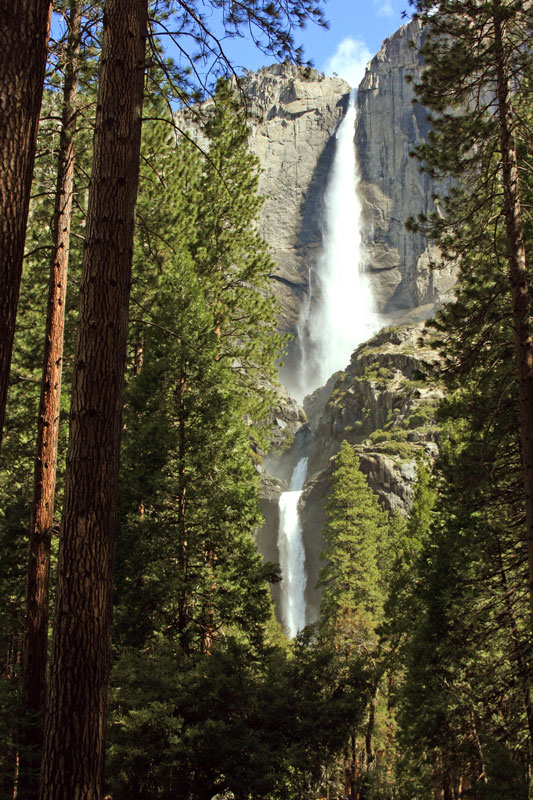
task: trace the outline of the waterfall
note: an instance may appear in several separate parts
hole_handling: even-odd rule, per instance
[[[292,639],[306,625],[305,597],[305,590],[307,577],[305,570],[305,552],[302,537],[302,531],[299,519],[298,504],[306,477],[307,467],[307,458],[301,458],[293,471],[289,486],[289,491],[282,493],[279,500],[279,520],[278,545],[282,575],[281,588],[282,601],[281,609],[283,625]]]
[[[315,270],[310,270],[308,300],[302,309],[298,329],[302,352],[299,383],[302,396],[325,384],[332,374],[346,366],[355,347],[375,333],[380,326],[374,307],[368,273],[363,272],[361,225],[361,203],[358,195],[359,171],[354,142],[354,133],[356,117],[356,90],[352,90],[348,108],[337,130],[335,151],[324,199],[323,249]]]
[[[354,140],[356,109],[354,89],[351,94],[347,110],[337,130],[334,158],[324,198],[323,247],[315,269],[310,270],[307,303],[302,306],[298,328],[302,356],[298,379],[300,399],[328,381],[332,374],[348,365],[354,349],[379,329],[380,322],[374,307],[369,277],[363,270],[361,223],[362,216],[358,188],[360,179]],[[281,618],[289,636],[294,637],[306,624],[305,590],[307,578],[305,570],[305,552],[297,505],[306,479],[307,461],[305,457],[299,461],[292,475],[289,490],[280,496],[278,543],[282,573],[281,594]]]

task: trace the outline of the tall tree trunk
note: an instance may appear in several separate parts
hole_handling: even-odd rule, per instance
[[[48,629],[50,544],[53,521],[63,353],[63,340],[74,170],[74,145],[76,125],[76,98],[78,86],[78,67],[81,21],[80,0],[71,0],[61,128],[54,215],[53,246],[51,257],[47,317],[34,475],[34,486],[32,512],[29,535],[29,552],[27,574],[26,609],[22,694],[23,725],[21,739],[20,789],[32,796],[37,796],[45,705]]]
[[[181,586],[179,590],[178,607],[178,627],[180,642],[184,652],[188,653],[190,649],[189,612],[189,564],[188,541],[186,518],[186,428],[184,396],[186,388],[186,376],[183,363],[180,370],[180,377],[176,400],[178,414],[179,436],[178,483],[178,520],[179,562]]]
[[[533,339],[526,258],[526,252],[523,231],[519,185],[517,152],[512,131],[513,125],[510,90],[510,80],[504,48],[504,14],[500,0],[494,0],[494,23],[499,133],[501,150],[508,265],[512,297],[516,360],[519,392],[522,466],[525,492],[530,609],[533,616]]]
[[[102,797],[108,688],[111,648],[112,596],[117,514],[119,459],[135,207],[138,183],[147,19],[147,0],[108,0],[105,8],[94,145],[94,151],[81,288],[80,316],[74,370],[65,496],[61,532],[52,662],[40,791],[40,800],[98,800]]]
[[[52,3],[48,0],[0,0],[0,288],[0,444],[1,448],[11,359],[20,284],[38,125],[43,91]]]

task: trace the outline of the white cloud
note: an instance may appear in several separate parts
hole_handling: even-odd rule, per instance
[[[377,12],[378,16],[391,17],[394,15],[394,10],[390,1],[391,0],[385,0],[382,2],[378,2],[374,1],[378,6]]]
[[[378,8],[377,13],[378,17],[394,17],[394,11],[391,0],[374,0],[375,6],[376,4]]]
[[[334,54],[326,61],[323,68],[326,75],[331,75],[335,73],[348,82],[353,87],[357,87],[364,76],[365,67],[372,55],[365,43],[361,40],[351,38],[347,37],[339,43]]]

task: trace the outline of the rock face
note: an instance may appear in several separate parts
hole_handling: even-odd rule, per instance
[[[426,138],[429,128],[426,109],[414,102],[414,84],[419,81],[423,67],[421,57],[411,43],[421,46],[425,35],[419,21],[413,21],[385,40],[381,49],[369,64],[357,94],[358,114],[356,141],[362,179],[361,189],[364,202],[363,237],[367,252],[367,269],[374,274],[374,287],[379,306],[385,312],[400,308],[411,308],[424,304],[438,302],[448,297],[456,276],[449,270],[430,270],[430,263],[437,255],[423,235],[406,232],[405,219],[434,211],[432,196],[437,189],[444,190],[445,186],[438,187],[426,174],[419,171],[419,163],[408,155],[419,142]]]
[[[408,155],[428,133],[427,110],[414,103],[414,84],[420,79],[423,67],[415,46],[423,43],[424,33],[418,21],[413,21],[385,40],[379,53],[370,61],[357,93],[357,118],[354,136],[361,176],[363,217],[360,221],[365,251],[364,268],[371,273],[377,311],[393,318],[395,314],[425,306],[427,317],[438,303],[449,298],[456,277],[451,270],[431,269],[431,262],[439,257],[423,235],[406,232],[405,220],[434,210],[432,196],[443,188],[419,171],[419,163]],[[348,105],[350,86],[339,77],[326,77],[315,70],[282,63],[248,73],[239,82],[248,99],[249,145],[259,160],[261,169],[259,190],[265,198],[258,229],[269,244],[275,265],[270,279],[280,305],[279,327],[294,337],[287,354],[284,377],[299,363],[298,323],[302,307],[309,299],[309,275],[318,266],[323,236],[324,197],[335,151],[335,133]],[[206,143],[194,118],[182,113],[180,121],[204,147]]]
[[[303,453],[308,455],[307,481],[300,503],[300,518],[304,535],[307,580],[306,595],[309,622],[319,618],[320,594],[317,586],[324,544],[322,534],[325,519],[322,506],[328,495],[334,459],[344,439],[353,444],[359,456],[360,466],[372,489],[377,493],[387,510],[407,514],[413,499],[417,475],[417,458],[433,459],[438,453],[438,430],[435,419],[436,406],[444,393],[432,377],[433,368],[438,359],[434,351],[420,342],[424,324],[386,328],[356,350],[346,370],[333,376],[326,386],[306,399],[305,406],[309,421],[297,429],[292,445],[277,462],[267,463],[269,473],[283,478],[276,480],[264,475],[263,506],[266,522],[258,536],[258,544],[263,556],[273,561],[279,560],[276,541],[279,494],[286,490],[290,472]]]
[[[312,69],[302,69],[289,64],[277,64],[248,75],[242,84],[251,101],[250,148],[259,158],[261,166],[260,191],[265,198],[260,221],[260,231],[269,244],[276,267],[272,277],[281,307],[280,328],[295,335],[302,301],[308,289],[308,271],[321,245],[321,225],[323,196],[334,150],[334,134],[347,104],[350,86],[339,78],[325,77]]]
[[[431,262],[439,256],[423,236],[405,231],[406,218],[434,210],[432,197],[438,186],[419,170],[419,164],[408,154],[428,134],[427,110],[413,102],[413,84],[421,78],[422,60],[410,43],[422,44],[424,33],[418,21],[413,21],[388,38],[369,64],[357,95],[358,115],[354,135],[360,167],[363,208],[362,232],[365,249],[365,268],[372,274],[377,310],[388,315],[426,305],[430,310],[449,297],[456,277],[451,270],[431,270]],[[294,337],[286,358],[285,378],[299,360],[297,328],[301,308],[309,296],[309,271],[316,266],[322,244],[323,199],[335,149],[335,132],[348,104],[350,86],[339,78],[328,78],[311,69],[302,69],[289,64],[277,64],[246,75],[242,85],[250,101],[250,147],[261,163],[260,191],[266,197],[260,221],[260,231],[270,245],[276,267],[271,277],[280,305],[280,328]]]

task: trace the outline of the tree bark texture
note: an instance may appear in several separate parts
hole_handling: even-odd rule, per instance
[[[513,135],[513,120],[510,90],[510,77],[504,50],[505,27],[504,14],[500,0],[494,0],[494,26],[499,134],[501,150],[505,224],[506,228],[508,271],[511,288],[519,398],[522,466],[525,492],[530,609],[533,617],[533,338],[525,246],[522,221],[517,153]]]
[[[77,347],[75,356],[65,494],[61,531],[51,674],[40,789],[40,800],[98,800],[102,798],[108,689],[111,649],[112,596],[117,514],[119,458],[135,206],[138,184],[147,20],[147,0],[108,0],[105,8],[92,171],[83,266]]]
[[[32,796],[37,795],[45,709],[48,627],[50,548],[53,521],[62,372],[65,308],[74,172],[76,117],[76,98],[78,87],[78,64],[80,45],[81,13],[79,0],[71,0],[69,19],[69,35],[64,82],[62,118],[58,162],[46,327],[34,473],[34,484],[27,570],[26,610],[22,694],[23,724],[21,740],[20,788]]]
[[[0,448],[2,440],[10,367],[21,276],[37,134],[43,90],[52,0],[0,0],[0,288]]]

